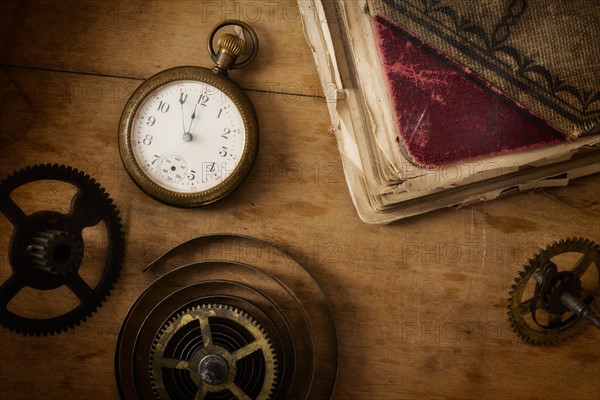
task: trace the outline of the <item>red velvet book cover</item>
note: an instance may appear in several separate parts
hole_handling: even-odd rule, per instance
[[[434,168],[494,155],[510,153],[557,143],[566,140],[562,134],[468,70],[432,48],[384,16],[375,16],[373,20],[380,57],[396,124],[397,141],[400,149],[409,160],[423,166]]]

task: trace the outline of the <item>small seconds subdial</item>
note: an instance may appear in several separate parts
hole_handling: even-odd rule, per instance
[[[150,179],[159,186],[176,193],[191,193],[209,190],[227,178],[238,166],[245,147],[245,131],[240,112],[230,97],[220,90],[204,82],[189,80],[180,80],[160,87],[148,96],[140,105],[133,118],[131,133],[131,146],[135,159]]]
[[[176,183],[180,182],[188,176],[188,168],[186,160],[182,157],[178,155],[167,155],[159,160],[157,163],[158,172],[163,179],[170,182]]]

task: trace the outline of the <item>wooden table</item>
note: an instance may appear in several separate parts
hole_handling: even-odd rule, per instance
[[[567,344],[546,348],[524,344],[513,334],[506,317],[506,301],[512,281],[529,256],[547,244],[565,237],[580,236],[600,242],[600,175],[572,181],[569,186],[516,195],[460,209],[446,209],[386,226],[368,226],[359,221],[348,194],[334,136],[329,131],[329,119],[310,51],[304,39],[295,1],[78,1],[4,0],[0,6],[0,133],[0,176],[34,163],[60,163],[77,167],[99,180],[117,204],[125,227],[126,250],[122,274],[106,303],[88,321],[73,330],[50,337],[29,337],[0,328],[0,399],[69,398],[117,399],[113,367],[114,350],[118,331],[127,310],[149,283],[140,269],[175,244],[199,235],[224,231],[251,235],[286,248],[316,277],[330,301],[339,331],[340,357],[335,399],[598,399],[600,395],[600,332],[591,328]],[[230,75],[242,86],[256,106],[261,130],[259,155],[249,178],[233,195],[209,207],[191,210],[168,207],[148,198],[131,182],[120,161],[117,145],[117,128],[121,110],[132,91],[144,80],[160,70],[179,65],[212,65],[204,47],[209,28],[224,18],[239,18],[251,24],[259,34],[261,50],[254,64]],[[7,253],[11,227],[5,218],[0,216],[0,280],[10,274]],[[35,197],[44,206],[61,198],[62,192],[41,189]],[[33,297],[30,308],[35,311],[43,297]]]

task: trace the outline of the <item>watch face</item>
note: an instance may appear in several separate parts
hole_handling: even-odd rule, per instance
[[[202,192],[218,186],[236,170],[244,153],[246,132],[241,112],[231,98],[221,90],[207,83],[191,80],[178,80],[166,84],[157,88],[142,100],[132,117],[129,144],[137,165],[150,180],[165,190],[182,194]]]
[[[195,207],[212,203],[228,195],[242,182],[249,171],[255,157],[258,143],[258,124],[252,103],[240,88],[226,77],[206,68],[190,66],[183,66],[161,71],[141,84],[132,95],[124,107],[119,127],[119,151],[126,170],[137,185],[147,194],[167,204],[182,207]]]

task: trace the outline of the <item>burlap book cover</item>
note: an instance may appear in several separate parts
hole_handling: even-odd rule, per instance
[[[473,73],[563,135],[571,139],[600,132],[600,0],[488,0],[484,1],[462,0],[369,0],[370,13],[388,19]]]

